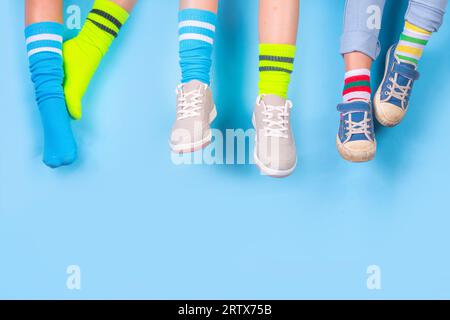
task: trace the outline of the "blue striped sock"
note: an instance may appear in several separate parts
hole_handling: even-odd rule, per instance
[[[77,153],[77,149],[70,125],[70,120],[66,106],[62,84],[64,77],[62,53],[63,27],[61,24],[53,22],[40,22],[28,26],[25,30],[26,44],[28,53],[31,78],[35,87],[36,100],[39,107],[44,133],[44,151],[43,160],[46,165],[53,168],[70,164],[76,159]]]
[[[186,9],[179,12],[179,20],[180,64],[182,72],[182,84],[194,80],[198,80],[210,86],[210,71],[212,63],[212,55],[217,18],[215,13],[209,11],[194,9]]]

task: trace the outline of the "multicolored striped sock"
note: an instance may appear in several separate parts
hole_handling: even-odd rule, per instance
[[[371,97],[370,76],[372,72],[368,69],[354,69],[346,72],[345,77],[345,84],[343,92],[343,102],[346,103],[358,100],[363,101],[370,101]]]
[[[217,20],[217,16],[214,12],[196,9],[187,9],[179,11],[179,47],[180,65],[182,73],[182,83],[186,83],[196,79],[210,86],[210,71],[212,63],[212,54]]]
[[[260,75],[259,84],[259,94],[274,94],[287,99],[287,94],[290,81],[290,76],[293,71],[296,46],[284,44],[259,44],[259,50],[260,54],[259,59],[259,77]]]
[[[428,42],[430,38],[432,33],[428,31],[414,25],[406,21],[405,23],[404,30],[400,37],[400,40],[397,46],[395,54],[400,61],[412,64],[416,66],[422,55],[424,49]]]

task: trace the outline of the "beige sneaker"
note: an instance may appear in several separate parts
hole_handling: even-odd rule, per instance
[[[197,151],[207,146],[211,142],[212,136],[210,125],[217,116],[216,108],[214,104],[211,91],[208,85],[194,80],[176,87],[177,101],[176,120],[171,133],[170,142],[170,146],[173,151],[179,153],[187,153]]]
[[[253,116],[253,125],[256,131],[255,138],[255,142],[254,161],[263,174],[274,177],[284,177],[288,176],[294,171],[297,161],[295,141],[293,135],[290,124],[290,111],[292,107],[292,103],[276,95],[262,95],[257,98],[256,105]]]

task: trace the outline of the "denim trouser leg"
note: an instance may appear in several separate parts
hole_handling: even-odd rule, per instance
[[[405,18],[410,23],[428,31],[433,32],[438,31],[442,23],[448,0],[410,0],[408,9]]]
[[[341,46],[340,50],[341,54],[344,54],[352,52],[360,52],[365,54],[375,60],[378,56],[380,52],[379,34],[382,16],[385,4],[385,0],[346,0],[344,23],[344,32],[341,38]]]

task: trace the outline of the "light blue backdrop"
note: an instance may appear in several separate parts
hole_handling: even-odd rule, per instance
[[[23,1],[7,0],[0,12],[1,60],[0,173],[0,298],[450,298],[450,217],[449,202],[450,112],[450,21],[448,16],[440,33],[433,36],[421,65],[422,78],[416,85],[409,115],[397,129],[378,128],[379,151],[375,160],[367,164],[349,164],[340,158],[335,148],[338,115],[335,109],[342,89],[343,63],[338,53],[344,1],[303,0],[297,55],[290,96],[294,102],[293,121],[298,147],[299,165],[294,175],[282,181],[261,176],[253,166],[174,166],[171,161],[167,140],[174,116],[174,89],[179,79],[177,59],[177,1],[141,1],[96,75],[85,101],[84,119],[74,125],[81,156],[76,165],[53,172],[41,163],[42,133],[28,72],[23,33]],[[257,1],[222,0],[217,37],[214,89],[219,109],[217,128],[249,128],[252,109],[257,91]],[[382,34],[384,52],[400,33],[406,1],[389,1]],[[66,288],[66,267],[79,264],[82,274],[82,289],[71,291]],[[377,264],[382,270],[382,290],[368,290],[366,268]],[[81,1],[85,16],[91,1]],[[378,80],[383,66],[381,58],[377,64]]]

